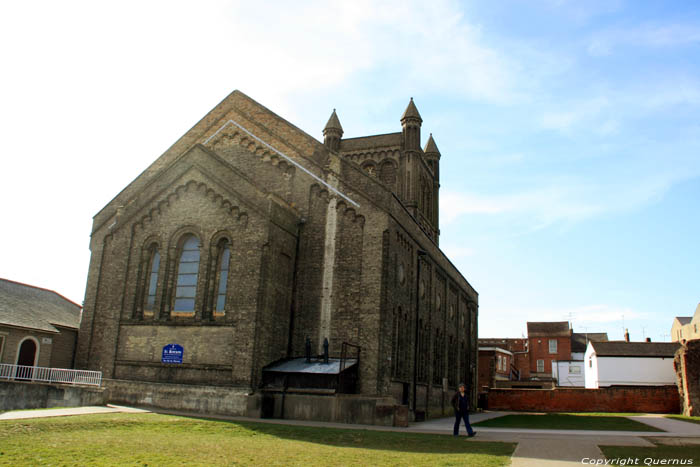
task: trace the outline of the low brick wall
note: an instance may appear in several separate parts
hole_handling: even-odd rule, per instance
[[[0,381],[0,411],[60,407],[75,407],[104,404],[104,389],[44,383],[12,381]]]
[[[106,379],[102,381],[106,390],[105,399],[108,403],[161,408],[166,409],[188,411],[206,414],[217,414],[235,416],[248,416],[248,399],[247,390],[240,388],[157,383],[110,379]]]
[[[494,410],[548,412],[622,412],[645,413],[680,413],[680,403],[677,386],[665,386],[655,387],[635,386],[633,387],[618,387],[595,389],[574,388],[538,389],[490,389],[488,393],[488,410]]]

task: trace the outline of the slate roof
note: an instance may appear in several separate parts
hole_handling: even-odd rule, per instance
[[[80,325],[82,307],[53,291],[5,279],[0,279],[0,325],[32,329],[55,333],[59,332],[56,326],[74,329],[78,329]]]
[[[571,341],[571,352],[585,352],[587,345],[588,341],[599,342],[607,342],[608,338],[607,333],[573,333]]]
[[[351,138],[345,138],[341,140],[341,145],[340,149],[342,152],[359,150],[374,149],[386,147],[400,147],[402,143],[402,133],[400,132],[376,135]]]
[[[690,323],[692,319],[692,317],[675,317],[675,318],[681,325],[685,325]]]
[[[567,336],[571,335],[571,331],[569,328],[569,324],[566,320],[562,322],[527,322],[528,337],[539,337],[562,336]]]
[[[672,358],[680,346],[678,342],[636,342],[614,341],[612,342],[591,342],[597,356],[600,357],[663,357]]]

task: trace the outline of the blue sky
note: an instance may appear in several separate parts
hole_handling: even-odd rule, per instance
[[[399,118],[412,96],[423,118],[423,142],[431,131],[441,152],[441,246],[480,294],[480,336],[521,336],[527,321],[571,320],[577,332],[608,332],[611,338],[621,338],[626,326],[634,339],[667,340],[673,316],[691,316],[700,299],[700,5],[696,2],[588,1],[416,2],[404,1],[379,2],[6,2],[0,8],[2,74],[0,123],[3,152],[3,182],[0,186],[5,225],[2,236],[0,276],[56,290],[81,303],[89,258],[90,218],[234,88],[241,90],[318,139],[332,108],[336,108],[347,137],[399,131]]]

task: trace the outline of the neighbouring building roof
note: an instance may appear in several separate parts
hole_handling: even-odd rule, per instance
[[[616,341],[612,342],[590,342],[597,356],[604,357],[674,357],[675,352],[680,348],[680,344],[676,342],[633,342]]]
[[[681,325],[685,325],[690,323],[692,319],[692,317],[675,317],[675,318]]]
[[[527,322],[528,337],[538,337],[561,336],[567,336],[571,335],[571,331],[569,327],[569,323],[566,321],[561,322]]]
[[[608,337],[607,333],[572,333],[571,346],[571,352],[585,352],[587,345],[589,341],[598,342],[604,342],[608,341]]]
[[[76,329],[80,326],[82,307],[53,291],[5,279],[0,279],[0,325],[32,329],[55,333],[60,331],[54,326]]]
[[[498,352],[510,355],[511,355],[512,357],[513,353],[505,349],[498,347],[479,347],[478,350],[481,351],[491,351]]]

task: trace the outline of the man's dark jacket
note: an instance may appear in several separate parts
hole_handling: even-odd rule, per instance
[[[460,402],[460,391],[456,391],[451,400],[452,406],[455,412],[463,413],[464,412],[468,412],[469,408],[469,394],[465,391],[464,397]]]

